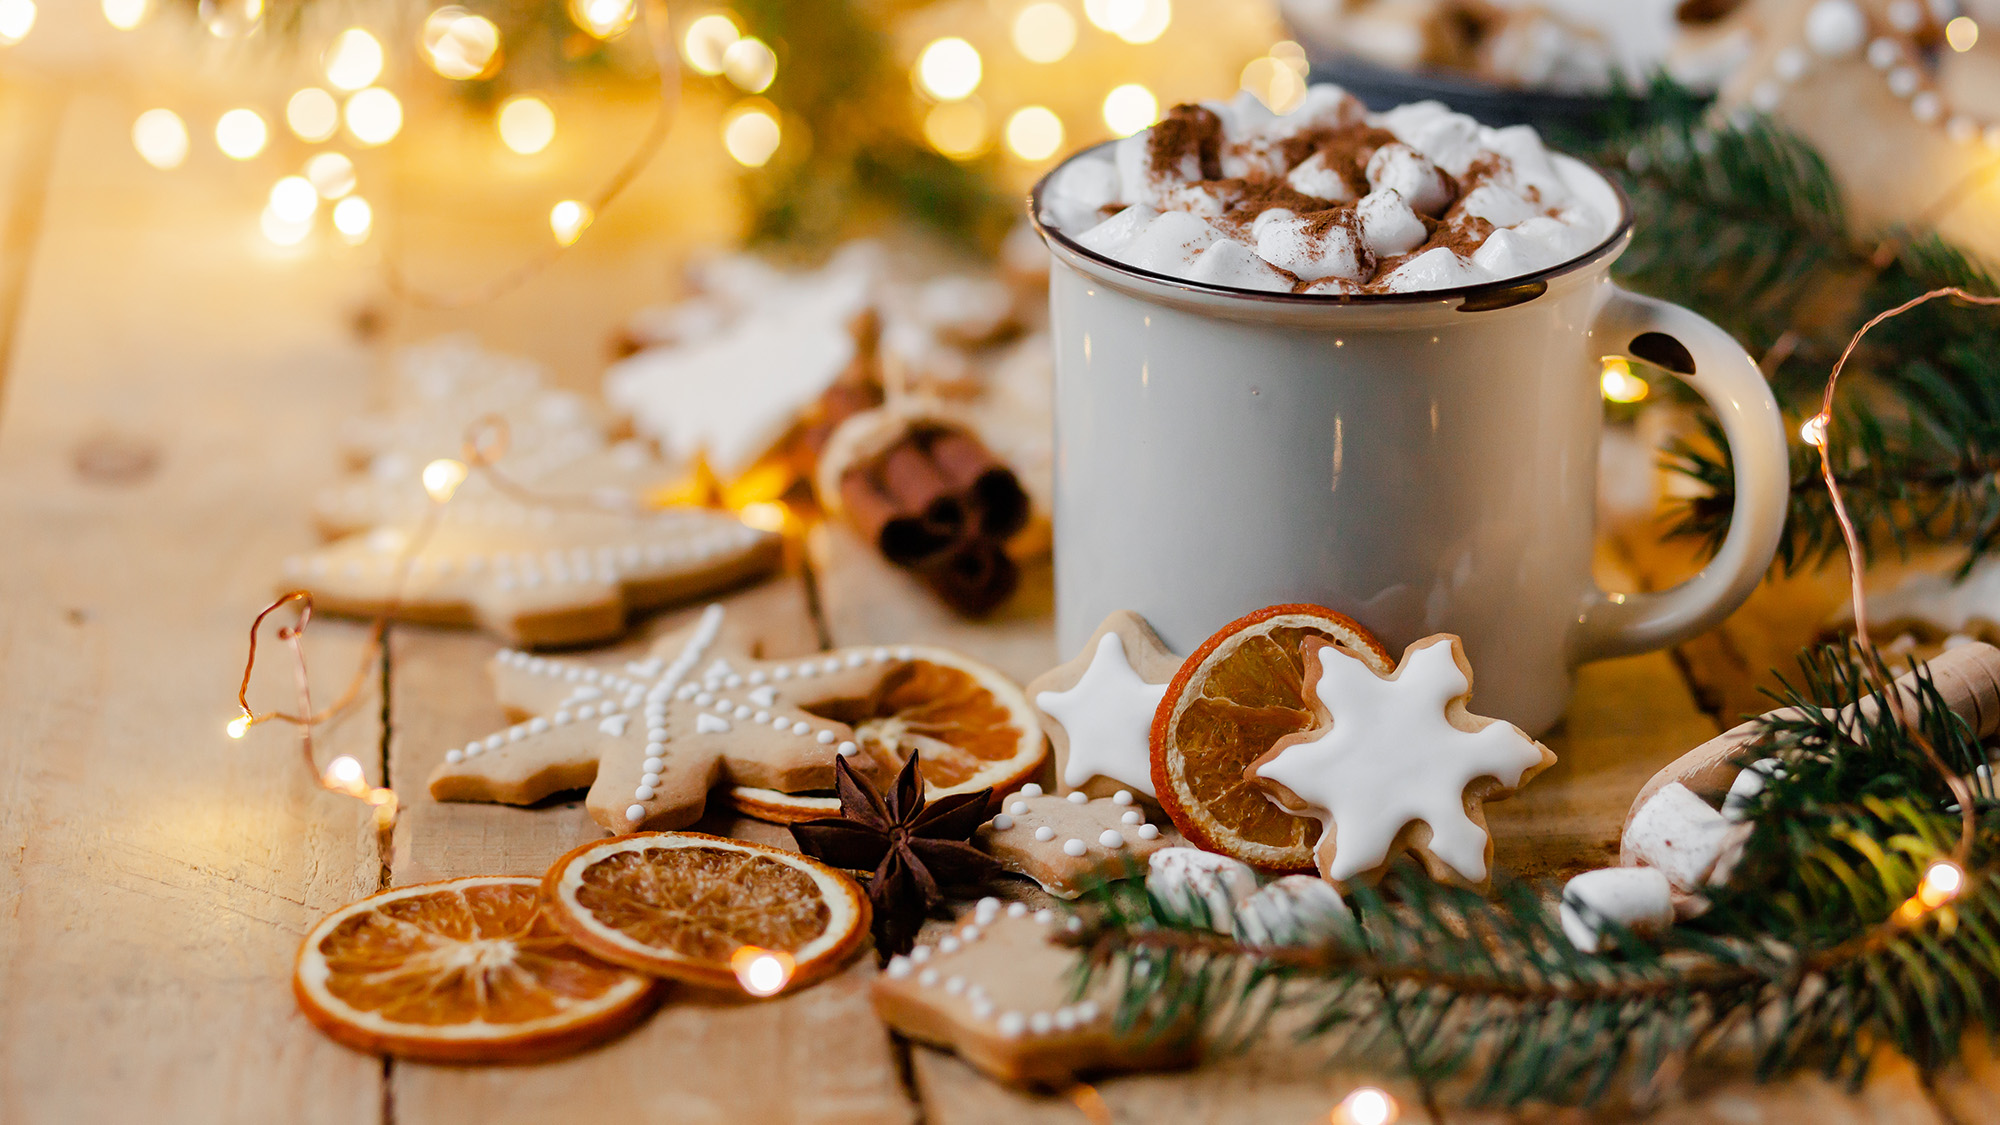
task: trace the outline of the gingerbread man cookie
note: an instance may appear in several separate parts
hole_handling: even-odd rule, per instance
[[[1080,790],[1096,798],[1124,789],[1151,799],[1155,796],[1150,757],[1150,731],[1158,705],[1184,660],[1169,651],[1142,617],[1121,610],[1107,617],[1076,657],[1033,680],[1027,689],[1054,747],[1058,780],[1065,790]]]
[[[1414,852],[1434,878],[1480,888],[1489,881],[1493,847],[1481,802],[1507,796],[1556,760],[1554,754],[1512,724],[1470,713],[1471,671],[1457,636],[1439,634],[1410,644],[1393,673],[1385,676],[1322,638],[1305,642],[1306,697],[1316,703],[1317,726],[1281,739],[1244,772],[1247,780],[1264,786],[1282,808],[1320,820],[1323,831],[1313,853],[1321,875],[1335,883],[1375,877],[1398,851]]]
[[[1024,903],[1003,906],[992,897],[979,902],[969,922],[938,941],[892,959],[871,986],[876,1011],[887,1024],[908,1037],[954,1050],[974,1066],[1000,1081],[1019,1084],[1062,1085],[1081,1072],[1114,1069],[1156,1069],[1191,1061],[1197,1047],[1193,1035],[1171,1030],[1160,1035],[1143,1026],[1120,1032],[1114,1025],[1115,1005],[1110,974],[1099,974],[1081,998],[1076,995],[1072,973],[1078,954],[1050,940],[1064,924],[1050,908],[1032,913]]]
[[[1147,860],[1157,851],[1184,843],[1176,831],[1150,823],[1130,792],[1122,789],[1108,798],[1090,799],[1080,790],[1063,797],[1044,794],[1039,784],[1025,784],[977,834],[977,843],[1008,870],[1028,876],[1053,895],[1074,900],[1090,884],[1144,873]]]

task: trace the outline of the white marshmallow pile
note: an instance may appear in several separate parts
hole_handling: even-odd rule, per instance
[[[1290,114],[1274,115],[1246,92],[1229,102],[1200,103],[1220,120],[1219,179],[1204,179],[1200,159],[1192,150],[1155,161],[1150,129],[1119,142],[1105,155],[1073,158],[1054,173],[1044,193],[1041,220],[1097,253],[1148,271],[1231,288],[1304,293],[1408,292],[1458,287],[1530,274],[1576,257],[1604,240],[1616,219],[1588,204],[1530,127],[1488,128],[1431,100],[1372,114],[1338,86],[1320,84]],[[1372,129],[1393,133],[1396,142],[1377,146],[1364,169],[1368,191],[1358,196],[1321,146],[1287,165],[1309,131]],[[1243,206],[1247,192],[1278,181],[1329,206],[1307,215],[1274,206],[1257,213]],[[1433,238],[1432,226],[1470,254],[1440,244],[1411,256]]]

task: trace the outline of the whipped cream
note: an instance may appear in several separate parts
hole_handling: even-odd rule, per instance
[[[1274,115],[1246,92],[1231,101],[1180,105],[1151,129],[1120,141],[1107,152],[1076,157],[1053,173],[1043,192],[1041,220],[1092,251],[1151,272],[1232,288],[1330,295],[1440,290],[1527,275],[1574,258],[1601,243],[1617,222],[1608,193],[1589,191],[1582,166],[1554,159],[1531,127],[1490,128],[1430,100],[1376,114],[1336,85],[1319,84],[1291,114]]]

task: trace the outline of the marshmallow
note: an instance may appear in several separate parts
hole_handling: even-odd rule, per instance
[[[1291,280],[1260,258],[1248,246],[1233,240],[1223,238],[1203,250],[1185,276],[1192,280],[1228,287],[1277,292],[1289,292],[1293,286]]]
[[[1429,231],[1406,202],[1401,192],[1393,188],[1383,188],[1372,192],[1356,203],[1356,216],[1360,220],[1362,241],[1369,251],[1379,258],[1396,257],[1410,252],[1423,244],[1429,238]]]
[[[1382,146],[1370,157],[1365,173],[1371,192],[1390,188],[1399,192],[1413,210],[1436,218],[1453,201],[1454,189],[1435,165],[1420,153],[1403,143]]]
[[[1167,211],[1160,213],[1138,233],[1121,259],[1140,268],[1175,276],[1187,276],[1202,251],[1225,236],[1201,218],[1184,212]]]
[[[1613,923],[1638,936],[1649,936],[1666,930],[1676,919],[1669,879],[1653,868],[1635,867],[1590,871],[1572,878],[1564,887],[1558,916],[1565,936],[1582,953],[1600,953],[1609,925]]]
[[[1307,282],[1331,276],[1364,282],[1373,263],[1366,259],[1366,250],[1349,227],[1336,223],[1315,232],[1313,219],[1295,216],[1265,224],[1257,237],[1257,256]]]
[[[1786,774],[1781,760],[1776,758],[1764,758],[1749,764],[1737,774],[1724,800],[1721,814],[1733,823],[1749,819],[1749,807],[1764,789],[1770,779],[1781,778]]]
[[[1473,284],[1492,279],[1490,274],[1448,248],[1440,246],[1416,256],[1403,264],[1381,282],[1381,287],[1393,292],[1402,292],[1447,289]]]
[[[1171,847],[1156,852],[1150,857],[1146,886],[1149,893],[1171,909],[1205,919],[1217,932],[1232,933],[1234,926],[1236,904],[1249,898],[1257,889],[1256,876],[1249,866],[1232,858],[1190,847]]]
[[[1287,184],[1303,194],[1336,203],[1351,201],[1355,195],[1344,177],[1327,161],[1325,152],[1316,152],[1296,166],[1286,176]]]
[[[1364,292],[1363,288],[1357,283],[1341,278],[1326,278],[1311,283],[1302,292],[1312,295],[1350,295]]]
[[[1335,887],[1323,879],[1310,875],[1287,875],[1256,891],[1238,903],[1235,912],[1236,934],[1244,943],[1266,947],[1308,945],[1322,941],[1337,933],[1340,924],[1352,916]]]
[[[1677,782],[1663,787],[1641,807],[1627,828],[1624,842],[1628,851],[1644,865],[1660,870],[1678,891],[1695,892],[1707,883],[1731,841],[1730,822],[1684,785]]]
[[[1074,160],[1064,165],[1051,177],[1043,198],[1042,221],[1062,230],[1073,232],[1087,230],[1099,222],[1102,208],[1121,202],[1121,175],[1112,162],[1093,157]]]
[[[1538,213],[1535,207],[1519,194],[1499,184],[1487,183],[1476,187],[1464,197],[1459,206],[1459,213],[1487,221],[1497,228],[1511,227],[1535,217]]]
[[[1079,245],[1109,257],[1124,260],[1140,234],[1158,213],[1151,208],[1135,204],[1085,230],[1075,238]]]

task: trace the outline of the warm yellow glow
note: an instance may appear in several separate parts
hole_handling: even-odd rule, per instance
[[[550,106],[538,96],[526,95],[512,98],[503,103],[496,118],[497,126],[503,143],[514,152],[525,155],[531,155],[542,151],[552,142],[556,129],[555,117]]]
[[[224,154],[236,160],[252,159],[264,150],[268,139],[268,130],[263,118],[251,109],[239,108],[225,112],[218,120],[215,130],[215,141]]]
[[[773,501],[761,501],[745,505],[738,514],[740,519],[746,524],[757,529],[774,533],[783,531],[787,521],[787,509],[784,504]]]
[[[1135,44],[1149,43],[1158,39],[1167,29],[1171,22],[1172,13],[1170,0],[1143,0],[1138,17],[1121,29],[1114,32],[1120,38]]]
[[[298,137],[309,142],[318,143],[331,138],[338,129],[340,117],[339,105],[331,93],[319,87],[308,87],[298,91],[289,100],[286,107],[286,123]]]
[[[371,146],[383,144],[394,138],[400,130],[403,119],[402,105],[391,92],[382,87],[372,87],[358,91],[349,97],[345,108],[344,117],[348,132],[360,143]]]
[[[319,201],[319,194],[310,181],[304,177],[294,175],[281,178],[273,187],[268,200],[269,210],[279,218],[290,223],[308,222],[316,212]]]
[[[982,61],[976,49],[966,40],[955,36],[932,41],[920,53],[916,68],[916,79],[922,89],[935,98],[946,101],[961,99],[971,94],[978,86],[982,77]]]
[[[1268,55],[1291,68],[1303,78],[1307,75],[1310,67],[1304,49],[1299,43],[1289,40],[1282,40],[1272,45]]]
[[[985,106],[976,98],[937,104],[925,116],[923,129],[926,140],[939,152],[955,159],[969,159],[985,151],[988,139],[988,124]]]
[[[1129,136],[1152,125],[1158,117],[1158,101],[1148,88],[1139,84],[1127,84],[1114,88],[1102,102],[1102,116],[1107,126],[1118,136]]]
[[[1606,357],[1602,363],[1601,388],[1603,397],[1609,401],[1619,403],[1634,403],[1646,398],[1650,390],[1649,384],[1632,372],[1629,362],[1621,357]]]
[[[361,795],[364,771],[360,762],[352,756],[342,755],[332,760],[325,769],[324,778],[326,786]]]
[[[740,31],[729,17],[719,14],[710,14],[695,19],[689,26],[682,40],[682,55],[689,67],[700,74],[713,76],[722,73],[726,50],[740,38]]]
[[[1968,16],[1961,15],[1950,20],[1945,27],[1945,37],[1948,44],[1954,51],[1962,53],[1971,50],[1977,43],[1979,36],[1979,27],[1975,20]]]
[[[357,245],[366,240],[372,228],[372,208],[361,196],[348,196],[335,205],[332,216],[334,226],[348,244]]]
[[[165,108],[155,108],[143,113],[135,120],[132,137],[135,148],[145,161],[158,169],[172,169],[182,164],[189,152],[190,140],[184,123],[178,115]]]
[[[755,37],[745,37],[737,40],[726,49],[723,56],[723,71],[731,82],[745,92],[760,93],[769,87],[774,79],[777,63],[776,55],[768,45]]]
[[[1249,92],[1275,113],[1289,113],[1305,99],[1306,83],[1302,72],[1287,60],[1265,55],[1253,60],[1246,65],[1240,76],[1240,88]]]
[[[459,486],[468,476],[468,467],[462,462],[449,458],[442,458],[431,461],[422,472],[422,484],[433,501],[443,503],[450,500]]]
[[[19,42],[29,34],[36,20],[37,10],[34,0],[0,0],[0,46],[9,46]]]
[[[226,727],[228,736],[233,739],[240,739],[244,737],[251,724],[251,718],[247,714],[231,720]]]
[[[322,60],[328,82],[339,90],[348,91],[360,90],[374,82],[382,72],[385,59],[381,43],[367,31],[359,28],[350,28],[340,33],[324,53]]]
[[[1011,115],[1006,126],[1006,143],[1009,150],[1017,156],[1030,161],[1046,160],[1062,146],[1064,129],[1061,119],[1051,110],[1042,106],[1027,106]]]
[[[101,9],[106,20],[115,28],[121,30],[131,30],[137,27],[144,19],[147,9],[147,0],[102,0]]]
[[[550,225],[555,237],[559,243],[565,246],[572,245],[594,219],[593,211],[586,205],[576,200],[565,200],[555,204],[550,213]]]
[[[267,205],[260,215],[260,226],[266,238],[274,244],[280,246],[294,246],[301,242],[310,234],[312,227],[311,218],[301,221],[286,218]]]
[[[1067,8],[1050,0],[1040,0],[1021,9],[1012,24],[1012,42],[1022,56],[1035,63],[1053,63],[1065,57],[1074,47],[1077,34],[1076,21]]]
[[[350,193],[356,185],[356,177],[354,165],[348,157],[338,152],[323,152],[315,155],[307,161],[304,171],[305,176],[320,197],[330,200],[338,199]]]
[[[1925,872],[1915,897],[1926,909],[1936,909],[1958,896],[1964,884],[1964,872],[1958,865],[1948,860],[1940,860],[1930,866]]]
[[[724,115],[723,130],[724,147],[732,158],[746,167],[760,167],[767,163],[777,151],[781,141],[781,129],[775,116],[759,100],[739,104]]]
[[[731,965],[743,990],[753,996],[764,997],[775,995],[782,990],[791,978],[795,967],[794,959],[787,952],[780,950],[769,950],[747,945],[738,949],[731,957]]]
[[[1829,419],[1823,414],[1817,414],[1805,420],[1799,431],[1801,440],[1806,444],[1817,448],[1825,445]]]
[[[200,5],[201,16],[209,33],[218,38],[233,38],[249,34],[261,20],[263,12],[263,0],[214,0]]]
[[[498,28],[491,20],[456,6],[446,6],[433,11],[425,20],[421,40],[424,57],[434,71],[445,78],[456,80],[468,80],[487,76],[497,70],[500,62],[501,35]]]
[[[597,39],[609,39],[625,31],[634,21],[636,14],[636,0],[569,0],[569,10],[572,20],[583,30]]]
[[[1333,1118],[1335,1125],[1389,1125],[1397,1119],[1399,1110],[1395,1100],[1385,1092],[1373,1087],[1359,1087],[1348,1094],[1334,1111]]]

